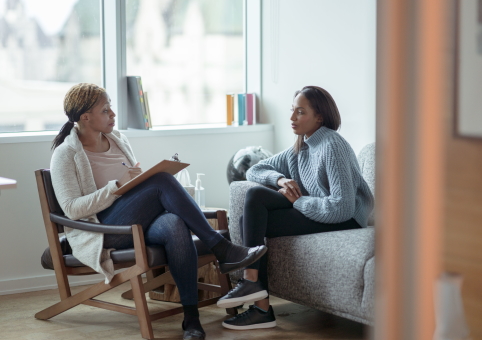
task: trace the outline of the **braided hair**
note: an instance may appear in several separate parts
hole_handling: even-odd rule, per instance
[[[80,116],[91,109],[102,95],[106,93],[105,89],[94,84],[86,83],[80,83],[74,86],[66,93],[64,100],[64,112],[69,120],[64,124],[55,138],[52,145],[52,149],[54,149],[64,142],[65,138],[69,135],[76,122],[80,121]]]

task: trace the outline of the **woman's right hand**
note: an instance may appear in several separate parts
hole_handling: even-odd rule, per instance
[[[128,169],[120,180],[117,181],[117,186],[120,187],[124,185],[124,184],[128,182],[132,179],[136,177],[142,173],[142,169],[139,167],[140,163],[138,163],[133,167],[128,167]]]
[[[287,194],[294,197],[298,198],[302,196],[302,194],[297,182],[292,179],[288,179],[283,177],[278,180],[277,184],[281,187],[286,189]]]

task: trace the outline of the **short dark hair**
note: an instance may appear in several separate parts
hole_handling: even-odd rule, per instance
[[[321,115],[322,119],[321,125],[336,131],[341,127],[341,119],[339,111],[335,102],[331,95],[323,88],[316,86],[306,86],[294,93],[294,98],[300,94],[301,94],[308,100],[310,107],[314,110],[316,115]],[[294,148],[295,152],[298,153],[304,144],[304,135],[299,135],[295,143]]]

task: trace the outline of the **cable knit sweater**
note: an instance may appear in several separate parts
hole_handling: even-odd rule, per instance
[[[310,219],[322,223],[340,223],[354,218],[361,227],[366,227],[368,218],[374,204],[374,198],[367,184],[361,175],[358,163],[354,152],[347,141],[335,131],[322,126],[308,138],[305,138],[305,144],[297,155],[291,147],[274,156],[260,162],[249,169],[247,173],[247,180],[280,188],[277,184],[279,178],[284,177],[295,180],[298,184],[303,195],[294,202],[293,207]]]
[[[97,189],[89,160],[78,137],[77,128],[73,128],[62,144],[55,149],[51,161],[51,170],[52,184],[58,201],[66,216],[73,220],[83,220],[99,224],[96,214],[112,205],[119,196],[114,194],[117,189],[116,180],[109,181],[105,187]],[[98,272],[105,275],[105,283],[109,283],[114,275],[114,268],[110,253],[112,249],[103,249],[104,234],[65,227],[65,233],[75,257],[84,264]],[[119,132],[115,130],[108,135],[125,155],[131,164],[137,163],[130,145],[126,137]]]

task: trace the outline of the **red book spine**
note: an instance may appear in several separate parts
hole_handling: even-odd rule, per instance
[[[246,96],[246,118],[248,125],[253,125],[254,123],[254,105],[255,103],[254,98],[254,94],[252,93],[247,93]]]

